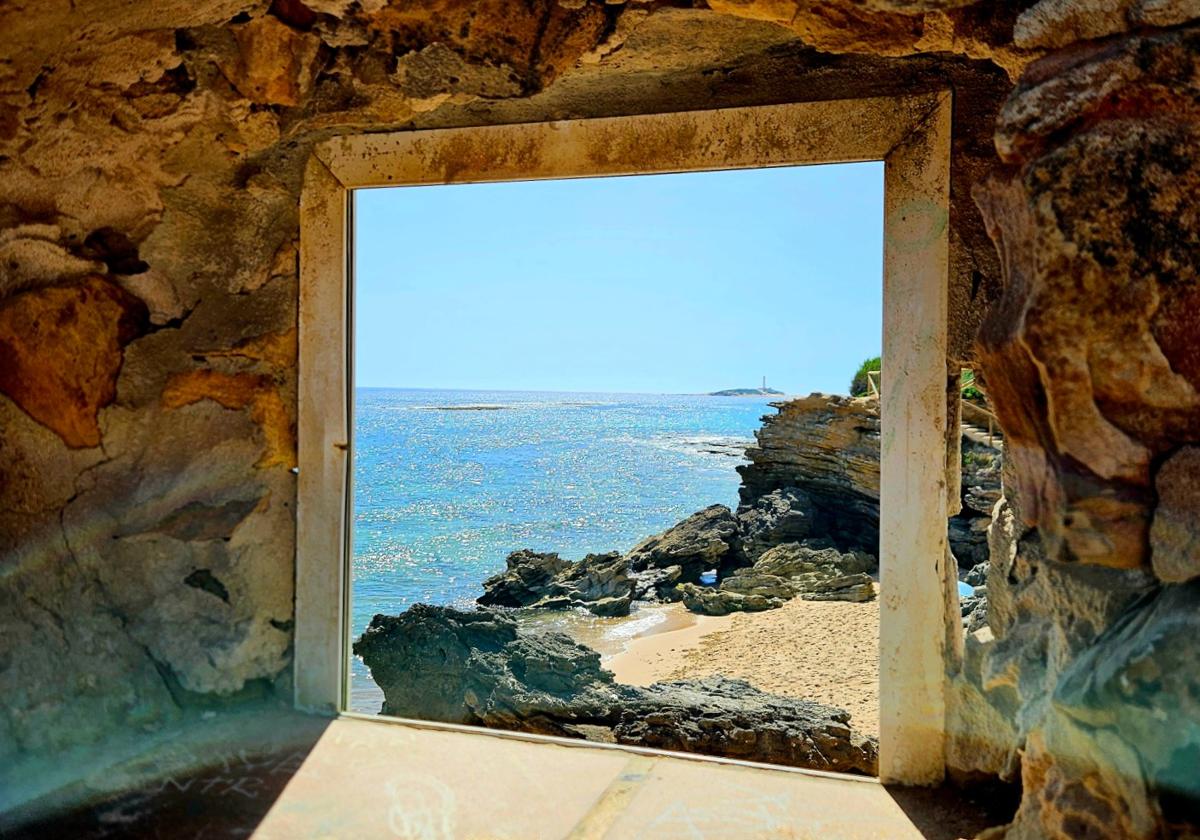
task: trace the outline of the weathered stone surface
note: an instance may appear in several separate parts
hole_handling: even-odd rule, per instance
[[[626,557],[633,572],[642,572],[649,569],[664,569],[675,566],[681,567],[680,581],[697,583],[704,572],[720,568],[735,549],[738,531],[737,522],[729,509],[722,505],[714,505],[694,514],[661,534],[646,539],[633,548]]]
[[[634,598],[640,600],[646,600],[677,601],[681,597],[677,587],[682,578],[683,572],[682,567],[676,565],[663,568],[651,568],[631,574],[634,580]]]
[[[521,634],[515,620],[488,610],[470,612],[419,604],[397,617],[377,615],[354,646],[354,654],[361,656],[385,694],[383,714],[560,735],[571,734],[563,724],[601,722],[613,719],[623,696],[609,672],[601,668],[598,654],[560,633]]]
[[[792,543],[779,546],[765,553],[753,567],[756,572],[804,581],[805,576],[823,577],[874,571],[878,566],[878,561],[874,556],[865,552],[841,552],[833,548],[817,548],[805,543]]]
[[[751,463],[737,468],[742,477],[741,501],[744,506],[753,506],[758,499],[778,490],[799,489],[811,500],[815,512],[813,532],[830,535],[846,547],[878,551],[879,443],[878,401],[865,398],[858,399],[816,394],[805,398],[774,404],[779,414],[763,417],[763,425],[756,433],[757,444],[746,451]]]
[[[877,748],[874,742],[851,732],[847,713],[820,704],[763,693],[743,682],[716,678],[634,687],[614,683],[612,674],[600,667],[598,654],[557,632],[523,632],[513,619],[487,610],[469,612],[417,604],[398,617],[377,615],[354,646],[385,693],[384,714],[576,737],[605,730],[618,742],[805,767],[871,774],[877,770]]]
[[[55,432],[72,449],[100,445],[99,410],[113,401],[125,346],[146,330],[147,311],[140,301],[99,276],[88,276],[77,284],[29,290],[0,302],[0,390],[33,418]]]
[[[801,595],[802,600],[864,602],[875,599],[875,590],[872,578],[863,572],[817,580]]]
[[[484,581],[485,593],[476,600],[485,606],[522,607],[532,605],[549,594],[550,588],[559,574],[570,568],[570,562],[560,558],[557,553],[540,553],[526,549],[513,552],[506,558],[506,570]]]
[[[753,566],[741,568],[721,580],[717,588],[685,584],[678,587],[684,603],[690,611],[710,615],[725,615],[734,612],[754,612],[777,608],[797,594],[807,600],[867,601],[875,598],[874,583],[866,572],[876,570],[879,564],[873,556],[859,552],[843,553],[834,548],[816,548],[800,543],[787,543],[766,551]]]
[[[1200,169],[1193,152],[1200,144],[1196,127],[1165,120],[1099,124],[1029,165],[1015,182],[995,183],[979,196],[1008,260],[1009,288],[981,336],[981,353],[988,386],[1006,434],[1006,457],[1011,460],[1026,521],[1037,524],[1053,555],[1060,545],[1078,560],[1127,568],[1146,565],[1151,506],[1150,463],[1177,438],[1200,435],[1196,373],[1189,366],[1190,351],[1168,340],[1160,325],[1173,309],[1183,316],[1195,278],[1195,221],[1181,196],[1200,189]],[[1146,244],[1162,243],[1162,247],[1138,247],[1125,236],[1128,229],[1144,231]]]
[[[476,600],[483,606],[524,607],[551,609],[584,607],[598,616],[628,616],[636,588],[634,578],[630,576],[628,559],[619,553],[589,554],[577,562],[562,560],[556,553],[540,553],[525,549],[510,554],[506,561],[506,571],[484,581],[485,593]]]
[[[612,731],[619,743],[817,769],[872,775],[877,772],[877,744],[851,730],[849,714],[820,704],[761,692],[745,682],[717,676],[700,679],[656,683],[645,689],[635,706],[624,711]]]
[[[267,374],[249,373],[228,374],[211,370],[196,370],[177,374],[170,379],[162,393],[162,406],[167,409],[177,409],[206,399],[214,401],[227,409],[250,408],[250,415],[260,429],[265,450],[257,463],[259,467],[282,466],[290,468],[295,465],[295,436],[292,419],[273,378]]]
[[[295,30],[274,16],[263,16],[232,28],[237,47],[236,59],[218,63],[236,90],[248,99],[259,104],[296,106],[309,91],[317,69],[316,60],[321,42],[315,35]]]
[[[1052,705],[1037,731],[1030,734],[1023,769],[1023,782],[1028,792],[1012,825],[1016,836],[1141,838],[1194,835],[1200,822],[1200,783],[1194,769],[1200,746],[1200,693],[1191,643],[1199,629],[1200,585],[1195,582],[1165,588],[1131,606],[1065,669],[1054,691]]]
[[[738,612],[759,612],[780,607],[787,599],[755,591],[741,592],[701,586],[685,582],[677,587],[680,597],[687,610],[704,615],[720,616]],[[771,587],[767,587],[767,591],[774,591],[781,587],[778,583]]]
[[[780,544],[800,541],[807,537],[813,529],[814,510],[811,500],[799,489],[787,488],[770,492],[755,499],[752,503],[741,505],[736,514],[740,539],[741,560],[752,565],[765,551]]]
[[[1197,59],[1197,32],[1195,26],[1076,48],[1066,55],[1049,57],[1034,65],[1000,112],[996,128],[996,148],[1002,158],[1010,163],[1024,163],[1038,156],[1057,135],[1095,121],[1122,116],[1135,119],[1151,110],[1154,102],[1164,113],[1195,117],[1196,106],[1192,89]]]
[[[1158,502],[1155,510],[1150,533],[1152,563],[1155,574],[1162,580],[1169,583],[1185,582],[1200,575],[1200,518],[1197,514],[1200,509],[1200,447],[1189,446],[1181,449],[1167,460],[1156,473],[1155,486]]]
[[[1099,38],[1132,30],[1141,26],[1171,26],[1183,23],[1200,17],[1200,3],[1195,0],[1041,0],[1021,13],[1016,23],[1013,35],[1016,46],[1028,48],[1063,47],[1079,41]]]

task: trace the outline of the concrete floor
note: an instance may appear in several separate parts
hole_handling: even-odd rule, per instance
[[[970,837],[993,821],[983,807],[949,791],[890,790],[872,780],[587,746],[567,746],[491,734],[426,728],[359,718],[323,719],[276,711],[199,721],[103,768],[97,766],[72,786],[8,812],[0,822],[3,837],[159,838],[179,840],[225,837],[284,838],[520,838],[922,838]],[[68,802],[85,803],[62,813]]]

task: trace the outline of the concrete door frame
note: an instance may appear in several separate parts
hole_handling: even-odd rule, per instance
[[[885,162],[883,377],[881,415],[880,777],[885,782],[931,785],[944,777],[944,650],[948,614],[943,590],[947,535],[947,299],[949,244],[950,93],[930,94],[524,124],[341,136],[318,145],[307,166],[301,200],[297,533],[294,671],[296,707],[327,714],[342,714],[348,702],[350,590],[349,551],[352,384],[352,190],[359,188],[607,176],[879,160]]]

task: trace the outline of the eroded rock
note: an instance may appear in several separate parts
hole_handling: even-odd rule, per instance
[[[778,491],[800,490],[812,504],[814,519],[821,519],[821,530],[846,547],[877,552],[879,520],[879,416],[877,400],[814,394],[808,397],[774,404],[779,413],[764,417],[762,427],[756,431],[757,444],[746,451],[751,463],[737,468],[742,477],[741,504],[751,510],[759,499]]]
[[[1154,572],[1160,579],[1169,583],[1182,583],[1200,575],[1200,447],[1183,447],[1164,463],[1156,474],[1155,487],[1158,498],[1150,531],[1151,555]]]
[[[524,607],[555,609],[583,607],[600,616],[628,616],[635,589],[635,581],[629,574],[629,563],[621,553],[589,554],[577,562],[562,560],[556,553],[540,553],[525,549],[510,554],[506,561],[506,571],[484,581],[485,592],[476,602],[485,606]]]
[[[666,569],[676,566],[680,568],[680,580],[684,582],[698,582],[703,573],[720,568],[735,549],[738,531],[737,521],[729,509],[723,505],[713,505],[692,515],[666,531],[642,541],[627,554],[632,572],[641,572],[651,569]]]
[[[781,544],[803,540],[814,530],[815,512],[811,500],[801,491],[795,488],[783,488],[760,496],[750,503],[739,506],[736,516],[739,530],[742,561],[752,565],[768,549]]]
[[[123,347],[146,330],[147,308],[138,300],[102,277],[91,275],[74,284],[33,289],[0,301],[0,390],[33,418],[53,431],[71,448],[93,447],[100,444],[99,411],[115,399],[117,376],[123,364]]]
[[[624,710],[613,731],[618,743],[766,762],[781,765],[872,775],[877,772],[877,744],[851,730],[849,714],[822,704],[764,693],[743,681],[716,676],[699,679],[656,683],[646,688],[633,708]]]
[[[753,566],[736,570],[713,588],[687,584],[678,587],[684,603],[690,611],[710,615],[725,615],[734,612],[755,612],[777,608],[798,595],[806,600],[837,600],[858,602],[872,600],[875,596],[874,582],[866,572],[876,570],[879,564],[873,556],[859,552],[843,553],[834,548],[817,548],[801,543],[787,543],[766,551]]]
[[[490,610],[466,611],[417,604],[399,616],[377,615],[354,646],[385,694],[384,714],[575,737],[586,735],[631,745],[663,748],[812,768],[874,774],[877,768],[877,745],[851,731],[848,713],[816,703],[764,693],[743,682],[721,678],[655,684],[646,688],[616,684],[611,673],[600,667],[598,654],[560,633],[522,630],[515,620]]]

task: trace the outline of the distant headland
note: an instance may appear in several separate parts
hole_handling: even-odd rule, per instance
[[[710,396],[737,397],[748,396],[783,396],[784,392],[772,388],[763,387],[759,388],[738,388],[715,391],[708,394]]]

